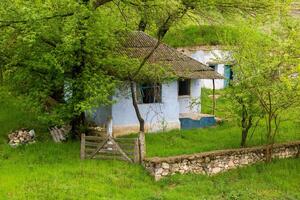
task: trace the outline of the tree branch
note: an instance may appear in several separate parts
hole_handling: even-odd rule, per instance
[[[38,21],[48,20],[56,18],[61,18],[68,17],[74,15],[74,12],[70,12],[72,13],[58,14],[52,16],[42,17],[37,19],[27,20],[0,20],[0,23],[4,23],[1,25],[0,24],[0,28],[5,27],[12,26],[10,25],[17,24],[25,24],[29,22]]]

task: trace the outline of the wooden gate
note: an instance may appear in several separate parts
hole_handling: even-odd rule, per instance
[[[136,163],[140,162],[140,157],[139,142],[138,138],[114,138],[110,136],[86,136],[85,134],[81,134],[81,159],[111,159],[124,160],[132,163]]]

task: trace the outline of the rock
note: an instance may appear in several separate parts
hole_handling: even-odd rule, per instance
[[[210,158],[208,157],[206,157],[205,160],[206,163],[210,162]]]
[[[29,134],[32,138],[35,137],[35,131],[33,129],[29,131]]]
[[[222,169],[218,167],[214,167],[216,168],[212,168],[211,172],[212,174],[216,174],[222,171]]]
[[[162,164],[162,168],[165,169],[169,169],[170,167],[170,165],[168,163],[164,162]]]
[[[161,174],[162,174],[163,170],[162,168],[156,168],[155,173],[156,175]]]
[[[228,163],[228,167],[231,167],[229,168],[234,167],[234,163],[231,159]]]
[[[166,176],[170,173],[167,171],[163,171],[162,174],[162,176]]]

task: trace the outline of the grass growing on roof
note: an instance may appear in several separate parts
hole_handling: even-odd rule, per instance
[[[204,25],[198,26],[193,25],[180,29],[171,29],[166,35],[164,41],[168,44],[174,47],[185,47],[189,46],[208,45],[226,45],[230,44],[232,45],[236,43],[239,37],[238,33],[237,28],[229,26],[219,25]]]

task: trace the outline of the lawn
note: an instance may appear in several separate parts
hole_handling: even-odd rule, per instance
[[[258,164],[253,166],[231,171],[211,177],[199,175],[178,175],[166,178],[158,182],[154,181],[141,166],[127,164],[126,162],[110,161],[101,161],[89,160],[81,161],[79,158],[79,142],[70,142],[66,144],[40,143],[17,149],[4,148],[0,155],[0,199],[20,199],[41,200],[45,199],[49,200],[70,199],[112,199],[116,200],[131,199],[157,200],[166,199],[184,199],[188,200],[197,199],[244,199],[261,199],[265,200],[270,199],[300,199],[300,191],[299,187],[300,181],[300,159],[291,159],[276,161],[270,164]]]
[[[211,177],[199,175],[176,175],[157,182],[140,166],[117,161],[102,161],[90,160],[80,161],[79,156],[80,145],[78,141],[72,141],[62,144],[55,144],[47,139],[46,128],[39,124],[34,114],[24,110],[20,100],[7,96],[1,100],[0,121],[0,199],[31,199],[43,200],[78,199],[99,199],[103,200],[110,199],[134,199],[150,200],[175,199],[199,200],[206,199],[226,200],[237,199],[260,199],[264,200],[283,199],[300,199],[300,159],[276,160],[269,164],[259,164],[231,171]],[[154,135],[147,135],[148,155],[169,155],[221,148],[234,147],[238,145],[239,135],[234,133],[228,138],[228,129],[234,130],[225,122],[222,126],[214,128],[188,131],[163,133]],[[5,144],[7,133],[11,130],[23,127],[32,127],[37,130],[38,143],[14,149]],[[284,140],[289,138],[280,138]]]
[[[239,148],[241,137],[241,128],[237,126],[237,121],[231,117],[228,111],[228,101],[224,96],[224,91],[221,90],[216,93],[222,95],[221,97],[217,99],[217,104],[216,115],[226,120],[222,124],[215,127],[189,130],[176,130],[163,133],[151,134],[146,135],[147,149],[147,156],[150,157],[158,156],[162,157],[183,154],[188,154],[207,151],[224,149],[235,148]],[[276,139],[276,142],[284,142],[296,140],[300,140],[300,122],[298,118],[300,112],[298,108],[294,108],[285,113],[284,120],[281,125],[280,131]],[[252,146],[261,145],[265,144],[265,139],[264,135],[266,130],[262,121],[257,127],[252,137],[249,137],[247,145]],[[202,92],[202,112],[211,114],[211,98],[208,97],[211,95],[211,90],[204,90]],[[250,130],[251,135],[254,130]]]

